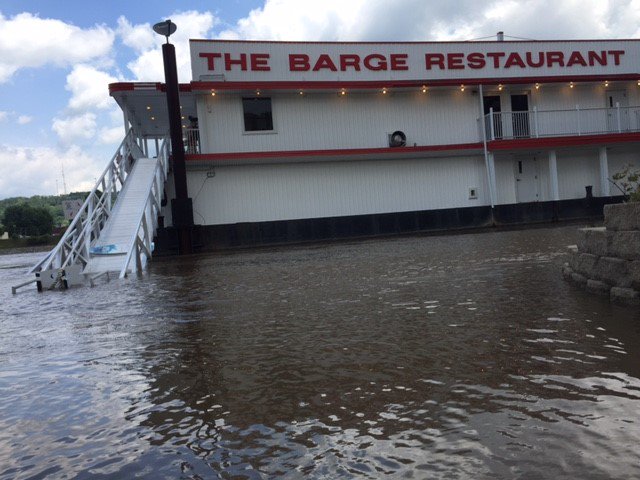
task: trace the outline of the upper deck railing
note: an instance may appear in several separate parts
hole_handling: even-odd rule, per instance
[[[640,131],[640,106],[622,107],[618,104],[611,108],[589,108],[583,109],[578,106],[574,109],[558,110],[540,110],[497,112],[491,111],[484,118],[485,135],[487,140],[510,140],[524,138],[591,135],[623,133]]]

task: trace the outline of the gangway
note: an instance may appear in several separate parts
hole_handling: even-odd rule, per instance
[[[147,158],[144,152],[148,151],[145,145],[139,145],[131,129],[127,134],[75,217],[58,243],[44,258],[31,268],[29,272],[35,274],[38,290],[55,287],[59,283],[67,284],[90,282],[105,274],[115,273],[122,278],[133,272],[141,272],[153,251],[153,239],[157,227],[169,162],[169,140],[165,137],[157,151],[156,158]]]

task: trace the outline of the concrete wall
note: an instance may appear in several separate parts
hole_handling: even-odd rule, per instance
[[[608,295],[612,301],[636,305],[640,305],[640,203],[624,203],[604,206],[605,227],[580,229],[578,244],[570,254],[569,260],[563,268],[563,276],[594,293]]]

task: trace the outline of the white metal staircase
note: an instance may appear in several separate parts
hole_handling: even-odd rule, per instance
[[[131,131],[129,131],[77,214],[55,248],[31,269],[29,273],[35,273],[38,289],[55,287],[57,282],[68,284],[79,283],[86,279],[92,282],[99,276],[115,271],[121,279],[131,272],[138,272],[143,269],[153,250],[153,239],[157,226],[168,168],[169,154],[169,141],[166,137],[158,149],[157,158],[145,158],[146,144],[139,144]]]

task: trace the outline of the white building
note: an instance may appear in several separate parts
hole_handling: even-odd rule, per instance
[[[498,42],[339,43],[267,42],[191,40],[192,82],[181,86],[189,195],[193,200],[196,238],[206,246],[231,246],[555,220],[602,215],[602,204],[620,200],[620,192],[609,179],[628,164],[638,165],[640,138],[640,40]],[[110,84],[110,91],[125,113],[125,123],[151,152],[148,140],[165,136],[168,130],[163,84]],[[165,225],[171,227],[170,209],[165,208]],[[167,196],[172,197],[172,184],[168,181]]]

